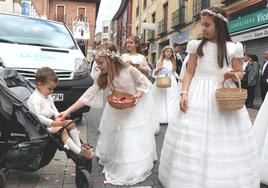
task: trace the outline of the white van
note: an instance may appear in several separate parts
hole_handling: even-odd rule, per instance
[[[93,81],[89,73],[89,67],[86,59],[67,27],[62,23],[36,18],[25,16],[0,13],[0,21],[1,25],[0,34],[0,64],[15,69],[25,77],[32,81],[34,81],[35,74],[38,68],[46,66],[52,68],[57,73],[59,80],[59,84],[53,95],[54,100],[57,107],[60,111],[65,109],[75,102],[84,92],[88,87],[92,85]],[[83,108],[82,110],[73,115],[82,117],[82,113],[88,111],[90,108]]]

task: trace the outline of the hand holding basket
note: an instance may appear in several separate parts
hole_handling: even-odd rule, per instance
[[[124,109],[134,107],[136,104],[136,100],[133,95],[123,92],[115,91],[111,93],[111,94],[107,96],[107,100],[110,106],[117,109]]]
[[[238,81],[239,87],[237,88],[226,88],[225,89],[224,84],[226,80],[225,78],[223,82],[222,83],[222,87],[217,89],[215,93],[216,99],[220,108],[226,110],[237,110],[241,109],[244,105],[247,97],[247,90],[241,88],[241,82],[237,74],[235,73],[230,73],[233,74],[235,76],[237,81]]]

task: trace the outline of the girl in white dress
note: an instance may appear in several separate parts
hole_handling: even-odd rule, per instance
[[[132,35],[128,37],[126,46],[128,51],[128,53],[122,54],[121,59],[125,62],[131,62],[132,65],[138,69],[142,73],[148,77],[151,75],[151,69],[147,62],[147,61],[144,55],[141,54],[141,48],[140,41],[139,37]],[[152,124],[152,129],[154,130],[155,134],[159,133],[160,129],[160,128],[157,121],[157,113],[155,107],[153,107],[153,111],[152,116],[154,122]],[[149,100],[151,100],[147,102],[150,103],[150,106],[154,106],[153,100],[152,99],[151,101],[152,97],[149,97]],[[147,94],[151,96],[151,92]]]
[[[268,185],[268,128],[267,130],[268,124],[268,118],[267,114],[268,110],[268,99],[267,94],[256,117],[253,126],[253,134],[257,142],[259,152],[260,156],[260,170],[261,182],[264,184]]]
[[[124,62],[129,61],[131,61],[134,66],[147,76],[149,76],[151,69],[147,62],[147,61],[144,55],[141,54],[141,48],[140,41],[139,37],[132,35],[128,37],[126,46],[128,51],[128,53],[122,54],[121,58]]]
[[[66,116],[72,112],[84,106],[98,106],[102,101],[103,89],[109,86],[113,90],[132,94],[137,101],[135,106],[127,109],[119,110],[112,107],[106,103],[100,124],[101,129],[96,149],[96,155],[99,159],[99,163],[104,166],[103,172],[108,183],[116,185],[131,185],[145,180],[151,173],[153,166],[153,161],[157,159],[154,133],[151,128],[152,120],[151,116],[153,108],[148,101],[152,100],[149,94],[152,85],[148,79],[138,70],[132,66],[126,65],[120,58],[115,46],[111,44],[106,44],[100,50],[96,52],[95,60],[101,72],[96,78],[93,85],[81,96],[81,98],[65,111],[61,113]]]
[[[158,78],[156,77],[166,76],[168,75],[171,80],[171,87],[167,88],[158,88],[155,81],[154,85],[153,83],[152,93],[154,101],[155,106],[157,111],[158,123],[158,127],[160,123],[161,124],[168,124],[169,121],[175,114],[178,110],[178,106],[176,105],[179,98],[178,81],[177,83],[178,76],[176,72],[176,64],[172,47],[168,46],[167,46],[162,49],[161,55],[156,65],[156,69],[153,72],[153,77]]]
[[[232,43],[228,32],[226,14],[221,8],[213,7],[212,8],[201,11],[201,20],[203,37],[201,41],[193,40],[188,43],[189,62],[183,80],[183,87],[181,94],[180,106],[181,110],[170,123],[167,129],[161,154],[159,170],[159,178],[164,187],[169,188],[259,188],[260,184],[257,147],[251,131],[252,125],[247,111],[244,106],[241,110],[229,111],[220,109],[215,98],[215,90],[220,87],[224,77],[227,79],[226,87],[235,87],[235,83],[230,79],[235,79],[235,75],[229,71],[234,70],[242,79],[241,59],[243,56],[243,48],[241,43]]]

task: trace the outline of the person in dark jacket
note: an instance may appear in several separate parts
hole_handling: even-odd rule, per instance
[[[178,75],[180,75],[181,67],[182,69],[183,57],[183,50],[181,46],[177,43],[173,43],[173,49],[175,57],[176,63],[176,71]]]
[[[264,56],[265,60],[262,66],[261,67],[261,74],[260,85],[261,93],[262,101],[264,101],[266,94],[268,90],[268,50],[264,52]]]
[[[250,54],[246,55],[248,56],[249,63],[247,65],[245,69],[245,72],[244,77],[246,81],[246,87],[248,94],[246,102],[246,107],[249,108],[253,108],[253,103],[255,96],[255,92],[258,81],[259,75],[259,68],[258,57],[255,55]]]

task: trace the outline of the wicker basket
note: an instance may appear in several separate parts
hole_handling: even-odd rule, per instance
[[[157,77],[156,80],[156,86],[159,88],[167,88],[171,87],[171,80],[169,76],[164,76],[166,77]]]
[[[225,79],[222,84],[222,88],[216,89],[215,96],[216,94],[216,99],[221,109],[228,110],[237,110],[241,109],[244,105],[247,97],[247,90],[241,88],[241,82],[237,74],[235,74],[237,78],[239,84],[239,88],[224,88],[224,85]]]
[[[110,106],[117,109],[123,109],[130,108],[135,106],[135,100],[133,96],[134,95],[132,95],[128,93],[116,91],[107,96],[107,100]],[[130,102],[121,102],[117,101],[119,102],[114,101],[115,99],[119,100],[124,99],[126,99]]]

